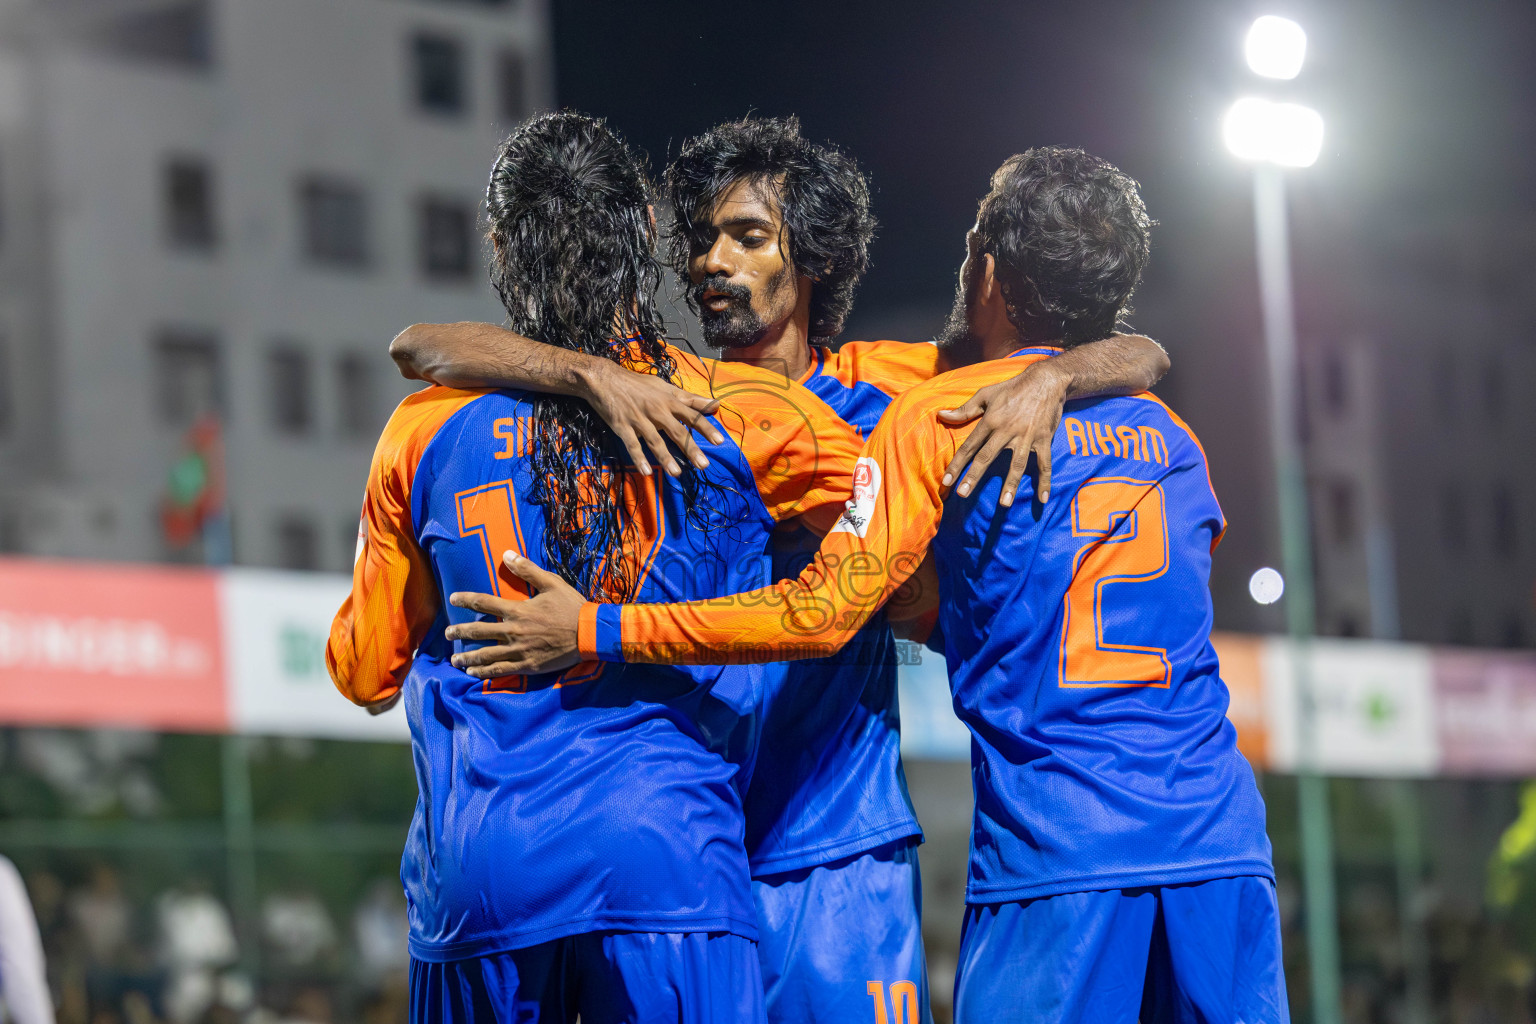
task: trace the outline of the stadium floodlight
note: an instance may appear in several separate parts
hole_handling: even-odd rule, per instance
[[[1249,582],[1249,592],[1254,601],[1262,605],[1274,604],[1284,594],[1284,579],[1278,571],[1270,567],[1263,567],[1253,573]]]
[[[1307,42],[1306,34],[1299,24],[1289,19],[1272,15],[1258,17],[1250,28],[1245,39],[1244,50],[1248,66],[1254,73],[1264,77],[1285,80],[1293,79],[1299,74],[1305,58]]]
[[[1273,101],[1256,97],[1239,99],[1228,111],[1222,122],[1224,142],[1234,155],[1244,160],[1270,163],[1286,167],[1308,167],[1316,162],[1321,152],[1323,137],[1323,119],[1317,111],[1299,104]]]
[[[1285,169],[1310,167],[1319,157],[1323,139],[1323,118],[1313,109],[1297,104],[1249,96],[1234,103],[1221,122],[1225,144],[1234,155],[1253,164],[1255,235],[1270,396],[1270,420],[1284,577],[1272,567],[1261,568],[1250,578],[1250,595],[1265,606],[1279,600],[1289,587],[1284,605],[1290,642],[1298,654],[1290,659],[1297,718],[1297,786],[1306,931],[1310,965],[1311,1017],[1315,1024],[1342,1024],[1342,982],[1328,786],[1319,766],[1315,692],[1307,649],[1315,632],[1315,599],[1305,465],[1296,416],[1297,370],[1295,318],[1288,235]],[[1299,25],[1287,19],[1267,15],[1254,21],[1245,41],[1245,55],[1252,72],[1273,79],[1292,79],[1299,73],[1305,57],[1306,37]]]

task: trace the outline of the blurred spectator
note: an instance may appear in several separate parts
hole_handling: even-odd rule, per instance
[[[14,864],[0,855],[0,993],[9,1019],[17,1024],[54,1024],[54,1010],[46,979],[46,973],[39,929],[22,879]]]
[[[238,957],[238,949],[230,916],[222,904],[204,889],[166,891],[158,900],[163,955],[169,974],[163,998],[165,1014],[176,1024],[190,1024],[214,1006],[221,991],[216,969],[232,964]]]
[[[163,799],[145,762],[156,753],[159,740],[157,734],[135,730],[106,729],[86,730],[29,729],[17,733],[17,755],[21,764],[48,782],[70,805],[75,812],[88,815],[103,813],[119,806],[136,816],[152,815],[162,807]]]
[[[300,989],[295,996],[287,1013],[282,1024],[333,1024],[333,1015],[331,997],[324,987],[316,985],[308,985]]]
[[[334,954],[338,939],[330,914],[317,896],[310,892],[272,894],[265,902],[262,913],[262,931],[268,945],[279,962],[288,968],[313,968]]]
[[[99,862],[92,866],[89,885],[69,896],[68,909],[70,920],[79,933],[88,956],[95,967],[114,967],[120,963],[122,953],[128,941],[131,921],[131,907],[122,892],[117,872],[110,864]]]
[[[358,906],[354,916],[354,935],[360,979],[366,988],[374,988],[389,981],[392,975],[407,971],[409,962],[407,914],[399,882],[392,879],[380,879],[374,883],[365,899]]]

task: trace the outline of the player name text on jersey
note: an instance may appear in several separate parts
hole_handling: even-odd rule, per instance
[[[1070,454],[1112,456],[1168,466],[1169,457],[1166,441],[1160,430],[1150,426],[1108,425],[1068,416],[1063,422]]]

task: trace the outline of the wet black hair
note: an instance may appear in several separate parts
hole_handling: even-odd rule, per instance
[[[771,185],[786,228],[789,257],[798,273],[813,279],[809,334],[816,339],[830,339],[840,333],[851,309],[856,288],[868,266],[868,248],[875,231],[867,179],[853,158],[833,146],[812,144],[802,136],[798,118],[748,118],[719,125],[686,142],[664,175],[664,189],[673,214],[667,249],[674,271],[686,282],[690,255],[697,247],[709,245],[709,222],[723,194],[740,181]],[[698,311],[693,294],[688,301]]]
[[[991,190],[981,202],[976,223],[984,251],[993,256],[1012,322],[1022,329],[1026,322],[1037,324],[1047,337],[1072,345],[1107,338],[1130,311],[1129,301],[1149,260],[1151,220],[1147,213],[1136,181],[1112,165],[1079,149],[1053,146],[1033,148],[1008,159],[991,178]]]
[[[663,322],[654,298],[664,271],[655,253],[650,205],[654,196],[640,159],[603,121],[579,113],[564,111],[537,116],[519,126],[501,145],[488,182],[487,209],[491,246],[490,279],[507,311],[511,330],[539,341],[673,379],[676,368],[665,344]],[[630,600],[638,583],[629,559],[618,556],[635,522],[626,507],[622,468],[628,461],[618,440],[585,401],[565,396],[535,395],[531,444],[532,502],[543,507],[546,519],[543,552],[546,564],[591,599]],[[691,466],[685,466],[685,500],[691,510],[698,492]]]

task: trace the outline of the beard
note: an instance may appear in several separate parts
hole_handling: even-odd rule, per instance
[[[969,322],[967,288],[963,282],[957,285],[951,310],[937,339],[940,348],[958,352],[972,353],[980,350],[980,340],[974,333]]]
[[[754,310],[752,290],[745,286],[730,283],[720,276],[706,278],[692,287],[691,294],[699,315],[703,338],[706,344],[718,351],[747,348],[762,340],[773,324]],[[703,305],[703,296],[707,289],[729,297],[729,302],[724,309],[717,312]],[[767,294],[770,299],[777,296],[789,279],[789,269],[785,268],[766,283]]]

